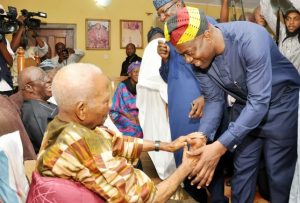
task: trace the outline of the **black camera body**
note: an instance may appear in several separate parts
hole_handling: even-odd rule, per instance
[[[25,9],[22,9],[21,12],[22,16],[26,17],[25,18],[24,23],[25,27],[29,28],[30,29],[36,29],[40,28],[41,20],[39,19],[33,18],[33,16],[41,17],[43,18],[47,18],[47,14],[43,12],[30,12]]]
[[[0,9],[0,14],[3,14],[1,15],[0,16],[0,40],[2,40],[4,34],[7,34],[14,33],[17,31],[18,27],[17,14],[17,9],[14,7],[10,7],[9,5],[8,9],[8,13],[7,11],[6,14],[7,15],[2,15],[6,12],[3,9]]]

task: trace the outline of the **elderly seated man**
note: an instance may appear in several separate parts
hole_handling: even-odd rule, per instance
[[[148,141],[115,133],[107,128],[103,127],[103,123],[108,114],[110,97],[110,81],[101,71],[98,67],[90,64],[77,63],[66,66],[59,70],[53,80],[52,87],[53,95],[58,105],[59,111],[57,116],[49,124],[43,140],[37,163],[37,170],[43,176],[58,177],[66,179],[72,179],[81,183],[87,188],[96,193],[109,202],[163,202],[167,201],[187,175],[191,172],[195,160],[186,154],[187,150],[186,141],[193,142],[193,139],[203,139],[202,135],[194,134],[181,137],[171,143]],[[182,163],[178,168],[169,178],[155,186],[148,176],[138,169],[135,169],[132,164],[137,161],[141,151],[162,150],[172,152],[184,147],[185,154]]]
[[[48,124],[54,117],[57,113],[57,106],[47,101],[52,95],[51,86],[52,81],[46,73],[41,68],[35,67],[29,67],[24,69],[19,76],[19,85],[22,92],[23,97],[24,101],[21,110],[21,117],[25,128],[34,147],[35,152],[38,153],[40,148],[41,143]]]

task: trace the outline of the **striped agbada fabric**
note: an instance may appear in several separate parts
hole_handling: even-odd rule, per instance
[[[124,135],[136,137],[141,138],[143,138],[143,134],[142,130],[140,126],[136,121],[138,120],[138,109],[136,106],[136,95],[134,95],[127,89],[126,85],[122,82],[120,82],[116,90],[112,99],[112,106],[109,113],[111,118],[116,126]]]
[[[109,202],[119,203],[120,202],[152,202],[157,190],[154,184],[144,172],[134,168],[131,163],[136,163],[142,150],[143,139],[131,137],[121,135],[104,128],[98,128],[91,130],[79,124],[63,122],[56,117],[49,125],[45,133],[40,152],[38,155],[37,166],[37,170],[42,176],[57,177],[74,180],[80,182],[87,188],[98,194]]]

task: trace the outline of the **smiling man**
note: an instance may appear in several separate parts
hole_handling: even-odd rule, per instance
[[[204,14],[199,11],[190,12],[185,9],[181,9],[176,16],[170,18],[165,26],[166,37],[176,48],[188,63],[194,64],[198,70],[195,74],[199,79],[206,103],[199,130],[208,138],[208,142],[212,143],[196,150],[191,154],[200,156],[198,163],[190,175],[193,184],[204,185],[209,185],[216,166],[222,154],[229,150],[235,152],[234,159],[235,172],[232,181],[232,202],[253,202],[260,157],[264,154],[269,181],[271,197],[271,202],[279,203],[288,202],[289,194],[297,156],[297,124],[300,77],[295,68],[279,51],[275,43],[263,27],[249,22],[236,22],[224,24],[218,24],[214,27],[208,23]],[[213,143],[214,136],[222,115],[224,98],[224,91],[237,99],[233,107],[235,114],[235,121],[230,123],[226,131]]]
[[[21,117],[25,128],[33,145],[35,152],[38,153],[40,148],[44,133],[46,130],[48,123],[58,114],[57,106],[47,101],[52,95],[51,84],[52,80],[47,74],[47,73],[40,68],[36,67],[28,67],[21,72],[19,76],[19,85],[24,101],[21,110]]]

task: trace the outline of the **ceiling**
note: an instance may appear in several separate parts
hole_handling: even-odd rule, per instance
[[[222,0],[185,0],[186,3],[192,3],[209,4],[213,4],[220,5],[222,2]],[[243,3],[245,8],[254,8],[258,6],[259,4],[259,0],[242,0]],[[236,2],[236,6],[241,6],[241,0],[228,0],[229,4],[230,3],[234,1]]]

